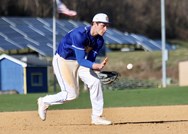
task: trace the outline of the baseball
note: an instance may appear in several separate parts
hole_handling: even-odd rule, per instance
[[[127,70],[128,68],[129,70],[133,68],[133,64],[129,63],[127,66]]]

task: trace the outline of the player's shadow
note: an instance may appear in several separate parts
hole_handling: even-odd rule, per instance
[[[164,121],[145,121],[131,122],[115,122],[111,125],[120,125],[135,124],[156,124],[171,123],[186,122],[188,122],[188,120],[168,120]],[[93,125],[91,124],[84,124],[86,123],[82,124],[78,124],[70,123],[72,124],[67,123],[69,124],[60,124],[64,126],[66,125],[69,126],[71,125],[72,126],[76,125],[74,126],[81,125]]]
[[[188,122],[188,120],[167,120],[165,121],[146,121],[132,122],[121,122],[113,123],[113,125],[119,125],[132,124],[157,124],[170,123],[184,122]]]

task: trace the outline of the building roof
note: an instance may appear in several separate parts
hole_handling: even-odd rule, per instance
[[[27,65],[27,64],[15,58],[5,54],[1,54],[3,55],[0,55],[0,60],[4,59],[4,58],[14,62],[24,67],[28,66]]]
[[[19,64],[24,67],[29,66],[35,66],[39,67],[39,66],[43,67],[41,66],[47,66],[51,64],[48,62],[48,61],[40,59],[36,56],[34,55],[14,55],[10,56],[5,54],[3,54],[0,56],[0,60],[2,60],[4,58],[8,59],[18,64]]]

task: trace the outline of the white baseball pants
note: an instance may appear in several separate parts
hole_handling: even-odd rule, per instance
[[[66,101],[69,101],[75,99],[79,96],[79,76],[83,82],[88,86],[90,93],[90,98],[92,106],[92,116],[101,116],[103,112],[103,96],[101,83],[98,77],[95,72],[91,69],[81,66],[80,67],[76,60],[66,60],[61,57],[57,54],[53,57],[53,69],[61,89],[61,92],[58,93],[53,95],[48,95],[44,97],[43,98],[43,102],[48,105],[62,104]]]

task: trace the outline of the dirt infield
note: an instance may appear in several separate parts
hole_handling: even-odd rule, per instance
[[[90,124],[90,115],[91,111],[90,109],[68,110],[49,110],[47,116],[47,121],[41,121],[38,116],[36,111],[20,112],[0,112],[0,134],[188,134],[188,105],[185,106],[172,106],[150,107],[144,107],[108,108],[104,109],[104,114],[107,118],[112,120],[115,124],[108,126],[96,126]]]

